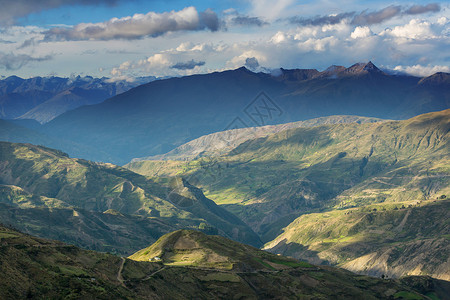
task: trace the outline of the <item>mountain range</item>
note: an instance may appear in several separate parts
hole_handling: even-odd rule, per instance
[[[52,137],[67,140],[78,145],[84,145],[97,149],[99,154],[83,156],[83,158],[103,161],[122,165],[134,158],[163,154],[185,143],[204,135],[229,129],[279,124],[333,115],[354,115],[387,119],[402,119],[412,117],[419,114],[446,109],[450,104],[448,89],[449,74],[440,73],[424,78],[386,74],[371,63],[354,65],[348,68],[340,67],[333,67],[321,72],[313,70],[280,70],[279,74],[254,73],[244,68],[207,74],[157,80],[132,89],[98,104],[81,107],[67,112],[37,128],[40,132]],[[60,149],[72,156],[79,154],[69,144]]]
[[[97,104],[111,97],[126,91],[141,84],[155,80],[155,77],[142,77],[130,82],[125,80],[113,81],[107,78],[95,78],[88,76],[83,77],[79,76],[72,78],[50,77],[36,77],[25,79],[15,76],[11,76],[4,79],[0,80],[0,118],[5,119],[30,119],[35,120],[40,123],[44,123],[48,122],[57,116],[69,110],[85,105]]]
[[[88,77],[65,78],[51,77],[24,79],[13,76],[0,81],[0,189],[0,298],[64,298],[129,299],[151,298],[172,299],[196,298],[413,299],[445,299],[449,292],[450,220],[450,74],[440,72],[425,78],[385,73],[370,62],[356,64],[350,67],[332,66],[324,71],[312,69],[279,70],[269,74],[252,72],[244,68],[220,72],[157,80],[147,77],[130,82]]]

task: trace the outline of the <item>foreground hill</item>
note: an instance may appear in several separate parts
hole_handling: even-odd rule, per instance
[[[445,109],[450,105],[448,80],[425,80],[417,77],[388,75],[382,72],[372,64],[355,64],[348,68],[332,68],[322,72],[306,70],[281,70],[279,76],[261,73],[254,73],[244,68],[229,71],[160,80],[143,85],[96,105],[82,107],[61,115],[45,125],[41,130],[50,135],[68,139],[77,143],[89,145],[114,157],[113,163],[124,164],[137,157],[143,157],[165,153],[182,144],[204,135],[227,129],[285,123],[332,115],[351,114],[390,119],[399,119],[411,117],[421,113]],[[71,148],[61,149],[71,154]],[[448,74],[442,74],[446,79]]]
[[[448,266],[449,243],[446,237],[450,232],[447,222],[449,205],[444,199],[450,196],[449,141],[450,109],[418,116],[408,120],[361,124],[339,124],[286,130],[269,136],[246,141],[225,155],[201,158],[190,161],[138,161],[127,165],[135,172],[150,175],[182,177],[203,189],[208,197],[237,215],[254,229],[266,243],[275,240],[266,246],[276,252],[303,258],[318,263],[340,264],[352,270],[372,274],[386,273],[395,276],[424,272],[442,278],[447,278],[449,272],[439,266]],[[405,257],[393,250],[397,247],[405,249]],[[431,227],[421,220],[434,220]],[[382,269],[376,262],[384,263]],[[429,252],[422,256],[424,248]],[[304,231],[305,235],[293,233]],[[284,230],[294,219],[298,219]]]
[[[253,247],[235,242],[219,236],[208,236],[198,231],[186,230],[179,230],[163,236],[152,245],[133,254],[128,258],[138,261],[161,261],[166,265],[181,266],[179,265],[192,266],[203,268],[212,268],[228,270],[239,272],[262,270],[270,270],[283,269],[287,266],[293,266],[314,267],[306,263],[300,262],[257,249]]]
[[[247,252],[248,247],[217,237],[211,237],[190,231],[176,232],[162,238],[158,241],[169,251],[193,250],[192,243],[200,243],[206,247],[199,250],[220,252],[224,245],[229,245],[236,252],[220,253],[240,265],[250,266],[249,270],[224,270],[219,263],[217,269],[214,263],[210,264],[209,268],[197,267],[185,263],[186,267],[169,265],[164,262],[135,261],[107,254],[84,250],[58,242],[40,239],[0,226],[0,297],[7,299],[46,298],[95,299],[178,299],[245,298],[270,299],[287,297],[325,299],[431,299],[438,299],[448,293],[448,283],[425,277],[412,277],[399,280],[387,280],[355,275],[349,272],[333,268],[317,267],[290,259],[269,254],[256,249]],[[245,251],[245,257],[239,256]],[[176,242],[170,247],[169,242]]]
[[[207,231],[217,232],[240,241],[259,246],[261,241],[252,230],[235,216],[205,197],[201,191],[183,180],[176,180],[169,182],[156,182],[117,166],[70,158],[63,152],[39,146],[0,142],[0,201],[8,206],[7,211],[3,211],[4,217],[10,224],[28,232],[42,236],[56,238],[90,248],[128,253],[143,243],[147,244],[168,231],[178,228],[202,228]],[[97,241],[100,235],[108,230],[114,233],[105,236],[100,240],[109,241],[103,245]],[[144,228],[138,232],[147,234],[137,237],[131,237],[140,223]]]

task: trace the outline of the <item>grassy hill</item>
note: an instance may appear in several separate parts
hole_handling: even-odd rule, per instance
[[[210,134],[191,141],[176,148],[166,154],[133,159],[127,167],[133,168],[133,163],[148,160],[191,160],[203,157],[217,156],[225,154],[232,150],[242,143],[249,140],[260,138],[289,129],[304,127],[313,127],[323,125],[327,125],[345,123],[369,123],[385,121],[381,119],[355,116],[349,116],[344,115],[340,116],[336,116],[322,117],[309,120],[282,124],[257,127],[239,128]]]
[[[219,157],[208,157],[186,161],[141,161],[126,165],[133,171],[147,175],[170,176],[177,175],[204,189],[207,196],[237,214],[262,235],[273,228],[278,220],[283,219],[309,211],[315,211],[323,209],[346,208],[375,203],[430,199],[450,192],[449,185],[450,170],[448,167],[449,147],[450,110],[417,116],[409,120],[366,124],[339,124],[287,130],[261,138],[250,140],[241,144],[227,154]]]
[[[201,268],[217,268],[227,270],[232,270],[237,272],[263,270],[276,270],[283,269],[287,266],[310,267],[314,267],[312,265],[272,254],[253,247],[229,240],[220,236],[208,236],[198,231],[186,230],[180,230],[164,235],[152,245],[133,254],[128,258],[138,261],[148,261],[161,260],[165,265],[184,266],[193,266]]]
[[[124,253],[137,250],[136,246],[153,241],[168,230],[179,228],[197,228],[201,225],[204,230],[218,233],[257,246],[261,243],[257,235],[242,221],[204,196],[200,190],[181,180],[155,182],[123,168],[109,164],[96,163],[80,159],[72,159],[60,151],[34,145],[0,142],[0,182],[1,202],[9,206],[8,213],[4,212],[11,224],[31,233],[47,237],[59,237],[83,246],[92,241],[91,245],[100,250],[112,249]],[[116,233],[120,238],[110,240],[111,244],[106,243],[105,248],[101,248],[96,241],[100,233],[109,230]],[[128,238],[139,223],[143,223],[154,230],[147,230],[147,234],[138,238]],[[46,230],[57,220],[62,222],[56,227],[62,230]],[[126,244],[134,240],[138,243]],[[70,230],[74,223],[78,225]],[[62,215],[68,216],[61,220]],[[128,247],[128,252],[122,251]]]
[[[427,275],[449,281],[450,257],[450,200],[430,201],[383,204],[376,204],[357,208],[302,215],[287,226],[277,238],[266,244],[265,249],[277,253],[309,261],[318,264],[323,263],[337,265],[349,270],[374,276],[386,275],[390,277],[399,277],[409,275]]]
[[[449,141],[450,109],[415,117],[409,120],[364,124],[341,124],[291,129],[264,137],[246,141],[228,153],[217,157],[206,157],[185,161],[140,161],[127,165],[135,172],[150,175],[181,177],[203,189],[206,195],[241,218],[259,234],[264,242],[283,240],[283,229],[300,216],[325,215],[330,213],[342,215],[344,210],[359,208],[364,211],[385,209],[389,216],[395,208],[414,206],[421,201],[423,206],[435,199],[444,211],[448,209],[448,202],[442,202],[441,196],[450,197]],[[314,255],[310,257],[311,261],[325,261],[342,265],[348,259],[352,260],[389,246],[390,240],[378,239],[378,243],[363,251],[355,250],[349,254],[337,247],[333,248],[330,254],[320,252],[325,249],[294,241],[292,253],[301,253],[295,256],[303,258],[310,248]],[[437,276],[443,276],[442,272],[433,268],[447,259],[430,260],[419,255],[423,251],[413,247],[408,257],[421,257],[413,264]],[[379,273],[375,263],[360,262],[345,266],[355,271]],[[382,269],[398,275],[413,272],[413,265],[395,270],[394,264]],[[320,225],[314,233],[324,239],[333,240],[337,238]],[[360,236],[368,236],[372,230],[383,230],[380,223],[369,229],[362,227],[355,232]],[[424,239],[415,231],[405,231],[402,243],[410,239]],[[448,251],[448,242],[440,240],[430,255],[434,255],[442,249]],[[430,220],[432,209],[418,210],[422,218]],[[401,221],[394,217],[391,226],[398,226]],[[432,239],[436,241],[442,238],[436,230]],[[355,238],[344,231],[341,238]],[[448,227],[443,226],[444,234],[449,234]],[[304,222],[298,228],[304,228],[308,221]],[[317,250],[322,258],[317,259]]]
[[[84,250],[59,242],[37,238],[0,226],[0,299],[56,299],[60,298],[71,299],[190,299],[194,297],[198,299],[224,298],[231,299],[272,299],[276,298],[337,299],[438,299],[449,292],[445,282],[434,280],[428,277],[411,277],[400,280],[389,280],[356,275],[347,271],[326,267],[318,267],[274,255],[255,249],[241,258],[241,253],[247,251],[247,247],[219,237],[211,237],[190,231],[179,231],[162,238],[161,241],[172,240],[174,235],[179,235],[174,246],[182,244],[182,249],[193,249],[185,241],[198,242],[210,247],[204,249],[219,252],[225,249],[220,244],[228,244],[237,254],[232,253],[228,249],[228,257],[237,260],[238,264],[245,265],[252,261],[252,270],[224,270],[220,264],[216,269],[213,263],[207,268],[190,265],[182,266],[174,266],[159,262],[137,261],[97,252]],[[276,259],[276,263],[267,264],[258,262],[261,258]]]

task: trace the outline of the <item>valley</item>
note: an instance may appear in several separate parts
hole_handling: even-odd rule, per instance
[[[24,282],[14,288],[9,282],[1,297],[55,297],[55,293],[77,298],[90,294],[98,298],[185,298],[185,293],[203,298],[274,298],[293,297],[309,299],[334,297],[376,299],[384,298],[431,299],[442,298],[448,290],[450,246],[449,236],[450,186],[449,152],[450,110],[435,110],[448,107],[448,74],[438,74],[425,78],[389,75],[370,63],[322,71],[283,70],[281,75],[254,73],[244,68],[229,71],[159,80],[135,88],[100,103],[65,112],[42,125],[30,120],[0,120],[0,220],[2,227],[0,257],[6,283],[15,278]],[[264,103],[280,107],[278,119],[267,119],[253,127],[245,123],[245,99],[264,85],[275,99],[266,98]],[[335,115],[315,109],[328,103],[329,93],[336,95],[347,86],[357,92],[339,100],[344,114]],[[217,99],[231,99],[226,107],[214,107],[222,102],[209,103],[208,97],[194,97],[193,92],[212,87]],[[368,89],[375,94],[365,99],[374,105],[372,97],[384,100],[367,110],[359,110],[356,103],[361,95],[367,96]],[[398,95],[385,96],[390,84],[402,87]],[[194,101],[188,105],[177,100],[184,94]],[[158,97],[170,99],[172,110],[164,103],[156,101]],[[311,105],[304,113],[293,108]],[[225,124],[234,117],[242,124]],[[420,102],[426,93],[427,106]],[[415,105],[408,111],[406,101]],[[172,96],[174,85],[180,88]]]
[[[224,0],[220,1],[66,0],[0,0],[0,300],[21,299],[52,300],[227,299],[240,300],[292,299],[307,300],[450,300],[450,55],[450,3],[446,1],[366,1]]]
[[[235,148],[224,153],[219,148],[218,153],[195,157],[191,159],[181,156],[165,160],[135,160],[126,166],[136,172],[150,176],[184,178],[204,190],[207,196],[245,221],[261,238],[268,250],[317,263],[338,265],[356,272],[378,276],[383,274],[396,277],[412,274],[428,274],[448,280],[448,258],[450,249],[447,235],[450,229],[447,223],[449,206],[446,196],[449,192],[449,144],[450,114],[447,110],[423,115],[404,121],[388,121],[364,124],[353,123],[294,128],[260,137],[248,139]],[[408,268],[406,261],[425,249],[427,254]],[[231,131],[227,133],[243,139],[240,132]],[[209,149],[207,139],[200,148]],[[432,231],[424,230],[428,223],[432,224]],[[190,153],[195,152],[195,147],[180,146],[189,149]],[[251,130],[247,128],[248,136],[252,136]]]

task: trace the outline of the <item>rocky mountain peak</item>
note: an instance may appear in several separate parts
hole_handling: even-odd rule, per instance
[[[370,74],[379,73],[384,73],[370,61],[367,63],[357,63],[348,68],[344,71],[347,74],[354,74],[356,75],[365,74],[372,73]]]

